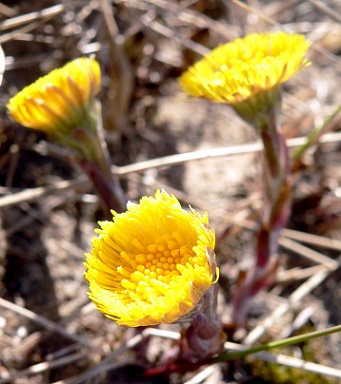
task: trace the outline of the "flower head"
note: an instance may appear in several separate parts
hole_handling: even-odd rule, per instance
[[[251,98],[260,93],[276,88],[310,63],[303,57],[311,44],[301,35],[282,32],[269,32],[261,34],[252,34],[218,47],[201,60],[188,69],[179,79],[182,90],[191,96],[206,98],[213,101],[235,105]]]
[[[185,211],[174,196],[158,190],[154,197],[143,197],[138,204],[128,203],[128,210],[121,214],[114,213],[113,221],[100,222],[101,229],[94,230],[100,236],[93,238],[91,254],[86,254],[86,278],[89,283],[90,291],[89,296],[101,312],[121,325],[134,327],[155,325],[161,323],[170,323],[189,313],[199,302],[203,295],[216,280],[217,269],[214,258],[215,233],[209,228],[207,214],[201,215],[193,210]]]
[[[9,101],[7,107],[11,117],[26,127],[37,129],[52,135],[53,136],[67,135],[69,131],[81,124],[84,119],[88,109],[92,105],[94,98],[101,88],[100,69],[98,62],[90,58],[79,58],[67,64],[63,67],[52,71],[32,84],[26,87]]]

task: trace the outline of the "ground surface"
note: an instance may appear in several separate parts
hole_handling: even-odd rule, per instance
[[[124,166],[179,153],[251,143],[256,141],[256,134],[227,107],[200,101],[185,101],[179,91],[176,78],[208,49],[247,33],[279,28],[305,34],[314,43],[308,55],[314,63],[284,86],[282,128],[287,139],[303,136],[322,124],[335,110],[340,102],[341,3],[337,0],[248,1],[248,10],[230,1],[121,0],[109,2],[77,0],[73,1],[7,1],[0,3],[0,39],[6,58],[6,69],[0,93],[0,213],[0,383],[76,383],[80,382],[113,383],[183,383],[195,376],[201,369],[182,375],[174,374],[164,377],[142,378],[143,367],[154,366],[173,342],[155,337],[149,342],[133,350],[129,343],[141,334],[121,328],[95,310],[87,297],[87,285],[83,276],[83,253],[89,250],[95,222],[103,216],[90,185],[73,186],[73,182],[80,174],[68,161],[63,151],[43,135],[23,128],[8,118],[5,106],[10,97],[45,73],[77,57],[94,53],[101,65],[103,86],[100,96],[107,139],[113,162],[121,168],[123,186],[129,199],[136,200],[161,188],[175,194],[184,205],[208,212],[218,238],[217,259],[221,270],[219,308],[223,320],[228,321],[229,304],[239,269],[252,258],[255,232],[262,210],[262,163],[258,152],[184,162],[160,168],[153,164],[141,172],[126,172]],[[258,296],[249,316],[245,337],[267,321],[279,307],[284,309],[253,343],[257,343],[341,324],[340,247],[341,203],[340,139],[337,134],[341,127],[339,115],[327,126],[330,142],[313,147],[293,171],[293,210],[287,227],[298,232],[286,231],[282,239],[280,270],[276,283]],[[208,366],[207,377],[193,382],[218,383],[246,382],[291,383],[340,383],[341,361],[341,335],[335,335],[279,352],[339,370],[333,376],[329,370],[318,376],[304,370],[287,368],[285,363],[271,365],[256,357],[229,365]],[[51,191],[34,198],[36,187],[52,187]],[[59,183],[65,180],[71,181],[70,187],[60,190]],[[22,192],[15,203],[4,198]],[[175,325],[165,328],[178,333],[179,327]],[[125,60],[124,70],[119,70],[119,60]],[[307,249],[298,248],[297,242],[307,245]],[[305,233],[320,236],[307,239]],[[109,356],[107,364],[99,364]],[[236,334],[233,341],[242,341]],[[119,349],[128,345],[128,351]]]

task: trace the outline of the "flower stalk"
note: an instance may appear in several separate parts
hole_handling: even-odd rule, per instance
[[[202,297],[200,309],[193,317],[190,326],[182,332],[182,337],[180,341],[180,352],[178,360],[183,361],[195,361],[198,359],[207,358],[221,351],[225,337],[222,329],[222,325],[217,313],[217,302],[218,286],[214,284]]]
[[[89,118],[84,123],[83,127],[79,129],[77,128],[72,131],[72,138],[75,142],[82,143],[78,151],[74,152],[73,160],[88,177],[91,181],[94,189],[99,197],[107,217],[110,217],[110,210],[113,209],[117,212],[123,212],[126,208],[126,200],[117,175],[111,171],[111,161],[104,136],[101,113],[101,106],[98,100],[94,100],[93,106],[89,110]],[[88,122],[88,127],[85,126]]]
[[[94,302],[99,310],[122,326],[134,327],[173,323],[181,318],[184,321],[191,321],[205,292],[217,281],[218,273],[214,255],[215,233],[209,226],[207,214],[202,215],[193,210],[189,211],[184,210],[177,199],[163,191],[157,190],[154,197],[142,197],[139,204],[128,202],[127,211],[119,214],[112,210],[113,220],[100,222],[100,228],[94,231],[99,235],[92,240],[93,249],[86,256],[86,271],[85,276],[89,284],[90,291],[89,296]]]
[[[278,121],[281,105],[281,85],[298,72],[310,64],[305,56],[310,44],[302,35],[283,32],[267,32],[260,34],[252,34],[220,46],[215,49],[181,75],[179,80],[182,91],[194,97],[201,97],[213,101],[230,105],[240,117],[254,127],[263,142],[264,174],[264,212],[261,225],[257,237],[257,242],[253,264],[246,273],[241,272],[238,287],[232,305],[232,322],[238,326],[244,326],[249,304],[255,295],[274,280],[278,262],[278,237],[289,216],[290,206],[289,166],[288,153],[285,140],[280,131]]]
[[[74,162],[88,175],[103,205],[105,212],[110,213],[110,209],[114,209],[118,212],[122,212],[126,206],[126,201],[117,176],[110,171],[111,163],[103,133],[100,102],[96,98],[101,86],[100,67],[96,60],[87,58],[82,58],[72,61],[61,68],[56,69],[25,88],[11,99],[7,106],[10,116],[24,126],[42,131],[59,143],[71,149]]]
[[[232,316],[234,323],[240,326],[244,325],[250,301],[261,289],[266,287],[272,283],[275,277],[278,263],[278,240],[281,231],[286,224],[290,213],[290,203],[289,160],[288,151],[285,140],[278,127],[278,121],[279,109],[277,105],[269,109],[268,113],[263,115],[260,121],[255,119],[254,126],[259,134],[263,143],[263,155],[264,165],[263,170],[265,195],[264,208],[261,225],[257,235],[255,255],[252,266],[248,270],[243,280],[239,282],[239,286],[233,300],[232,305],[233,311]]]
[[[209,226],[207,214],[202,215],[192,209],[188,211],[184,210],[177,199],[163,191],[157,190],[154,197],[142,197],[138,205],[129,201],[126,212],[119,214],[113,211],[113,220],[99,223],[101,228],[94,231],[99,235],[92,240],[93,249],[86,256],[86,268],[85,277],[89,284],[90,291],[89,296],[102,313],[122,326],[132,327],[151,326],[178,322],[186,325],[180,343],[179,359],[190,360],[211,356],[221,348],[223,343],[222,328],[216,312],[217,298],[217,282],[219,275],[214,253],[215,233]]]

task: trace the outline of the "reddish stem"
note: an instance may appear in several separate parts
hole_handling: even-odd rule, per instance
[[[233,301],[233,322],[239,326],[244,326],[247,313],[251,299],[262,289],[266,287],[272,283],[276,275],[278,260],[278,240],[281,230],[285,225],[289,216],[290,210],[289,162],[288,152],[284,137],[277,131],[276,116],[275,111],[270,111],[268,119],[261,126],[260,132],[264,147],[264,166],[265,190],[266,194],[264,206],[265,205],[262,223],[257,236],[256,254],[253,264],[247,272],[245,277],[240,283]]]
[[[108,174],[107,172],[103,172],[98,166],[98,165],[88,160],[83,158],[78,161],[79,165],[83,171],[88,176],[92,183],[95,189],[97,194],[100,198],[108,218],[111,218],[110,210],[112,209],[117,212],[121,212],[126,209],[125,198],[122,192],[117,176],[114,174]]]

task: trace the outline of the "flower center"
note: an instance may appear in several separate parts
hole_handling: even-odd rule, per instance
[[[151,244],[147,246],[146,253],[137,254],[135,258],[137,265],[136,270],[145,276],[143,277],[155,278],[161,281],[168,283],[171,276],[180,275],[179,271],[176,268],[177,264],[185,265],[193,253],[189,245],[183,245],[184,243],[181,235],[178,231],[171,234],[173,235],[166,234],[162,236],[161,241],[156,244]]]
[[[171,234],[164,234],[156,244],[149,244],[146,248],[136,239],[132,242],[136,247],[141,250],[141,253],[124,255],[125,260],[130,259],[131,269],[124,266],[118,267],[118,271],[123,277],[121,284],[123,288],[134,291],[139,294],[152,290],[154,294],[164,294],[171,280],[177,280],[181,274],[177,268],[179,264],[185,266],[187,262],[192,263],[195,253],[192,249],[192,245],[186,244],[180,232],[174,232]]]

